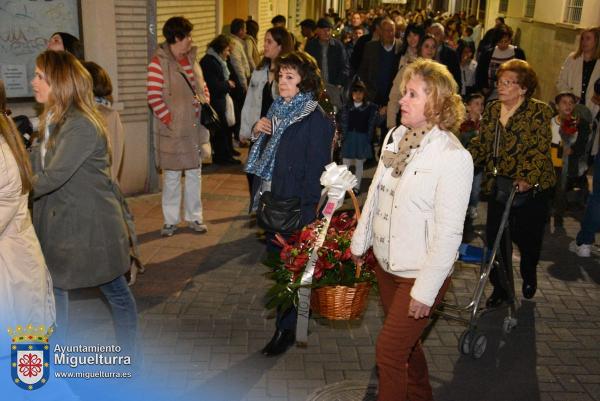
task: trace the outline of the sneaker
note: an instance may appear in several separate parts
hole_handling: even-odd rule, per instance
[[[177,226],[176,225],[172,225],[166,224],[162,227],[161,232],[161,236],[165,237],[169,237],[173,236],[174,232],[177,230]]]
[[[198,221],[191,221],[193,222],[188,222],[188,227],[192,229],[194,231],[198,233],[206,233],[208,230],[206,225]]]
[[[591,244],[585,244],[577,245],[576,241],[572,241],[569,245],[569,249],[570,251],[575,253],[580,257],[590,257],[591,255]]]

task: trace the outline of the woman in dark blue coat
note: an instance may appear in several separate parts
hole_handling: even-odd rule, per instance
[[[275,200],[286,200],[292,198],[299,198],[301,203],[301,224],[305,225],[317,219],[316,208],[321,194],[320,177],[325,167],[331,160],[331,148],[335,129],[333,123],[318,104],[317,99],[322,87],[319,69],[314,59],[305,52],[292,52],[277,59],[275,74],[277,80],[280,97],[273,102],[266,117],[261,118],[252,128],[252,139],[256,141],[249,155],[246,171],[259,177],[256,194],[270,190]],[[292,309],[287,311],[278,311],[277,328],[273,337],[263,350],[263,354],[270,356],[283,353],[295,340],[296,311]],[[258,201],[258,196],[253,196],[253,202]]]
[[[213,161],[218,164],[241,164],[239,160],[234,158],[232,138],[232,128],[228,125],[226,116],[227,102],[227,98],[236,86],[234,79],[235,74],[231,74],[227,62],[231,49],[232,43],[231,39],[224,35],[219,35],[209,43],[206,55],[201,59],[200,64],[204,77],[210,93],[210,103],[217,113],[221,122],[222,128],[217,132],[211,132],[211,143],[214,153]]]

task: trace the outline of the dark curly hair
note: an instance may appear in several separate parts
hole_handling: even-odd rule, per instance
[[[190,34],[193,29],[193,24],[189,20],[182,16],[176,16],[168,19],[165,23],[162,30],[164,36],[168,44],[172,44],[176,43],[176,39],[183,40],[186,36]]]
[[[300,92],[306,93],[310,92],[314,94],[315,99],[318,99],[323,89],[322,83],[321,74],[316,61],[312,56],[305,52],[301,51],[293,51],[293,52],[280,56],[276,59],[274,72],[276,81],[277,80],[281,69],[293,69],[300,75],[301,79],[300,83],[298,85]]]
[[[537,75],[528,62],[518,59],[512,59],[500,65],[500,66],[496,74],[498,80],[504,72],[514,72],[517,76],[517,83],[521,88],[526,90],[525,97],[531,97],[537,87],[538,82]]]

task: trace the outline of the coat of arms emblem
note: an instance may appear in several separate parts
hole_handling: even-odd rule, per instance
[[[51,328],[46,330],[45,326],[36,327],[29,325],[24,328],[18,325],[14,330],[11,327],[8,332],[12,339],[11,350],[11,374],[13,382],[18,386],[26,390],[35,390],[46,384],[49,378],[50,364],[50,346],[48,340],[54,330]]]

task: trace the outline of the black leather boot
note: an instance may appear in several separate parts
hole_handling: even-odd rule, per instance
[[[290,346],[294,344],[295,340],[295,332],[292,330],[282,330],[276,329],[275,333],[270,341],[262,350],[262,354],[266,356],[272,356],[279,355],[287,351]]]

